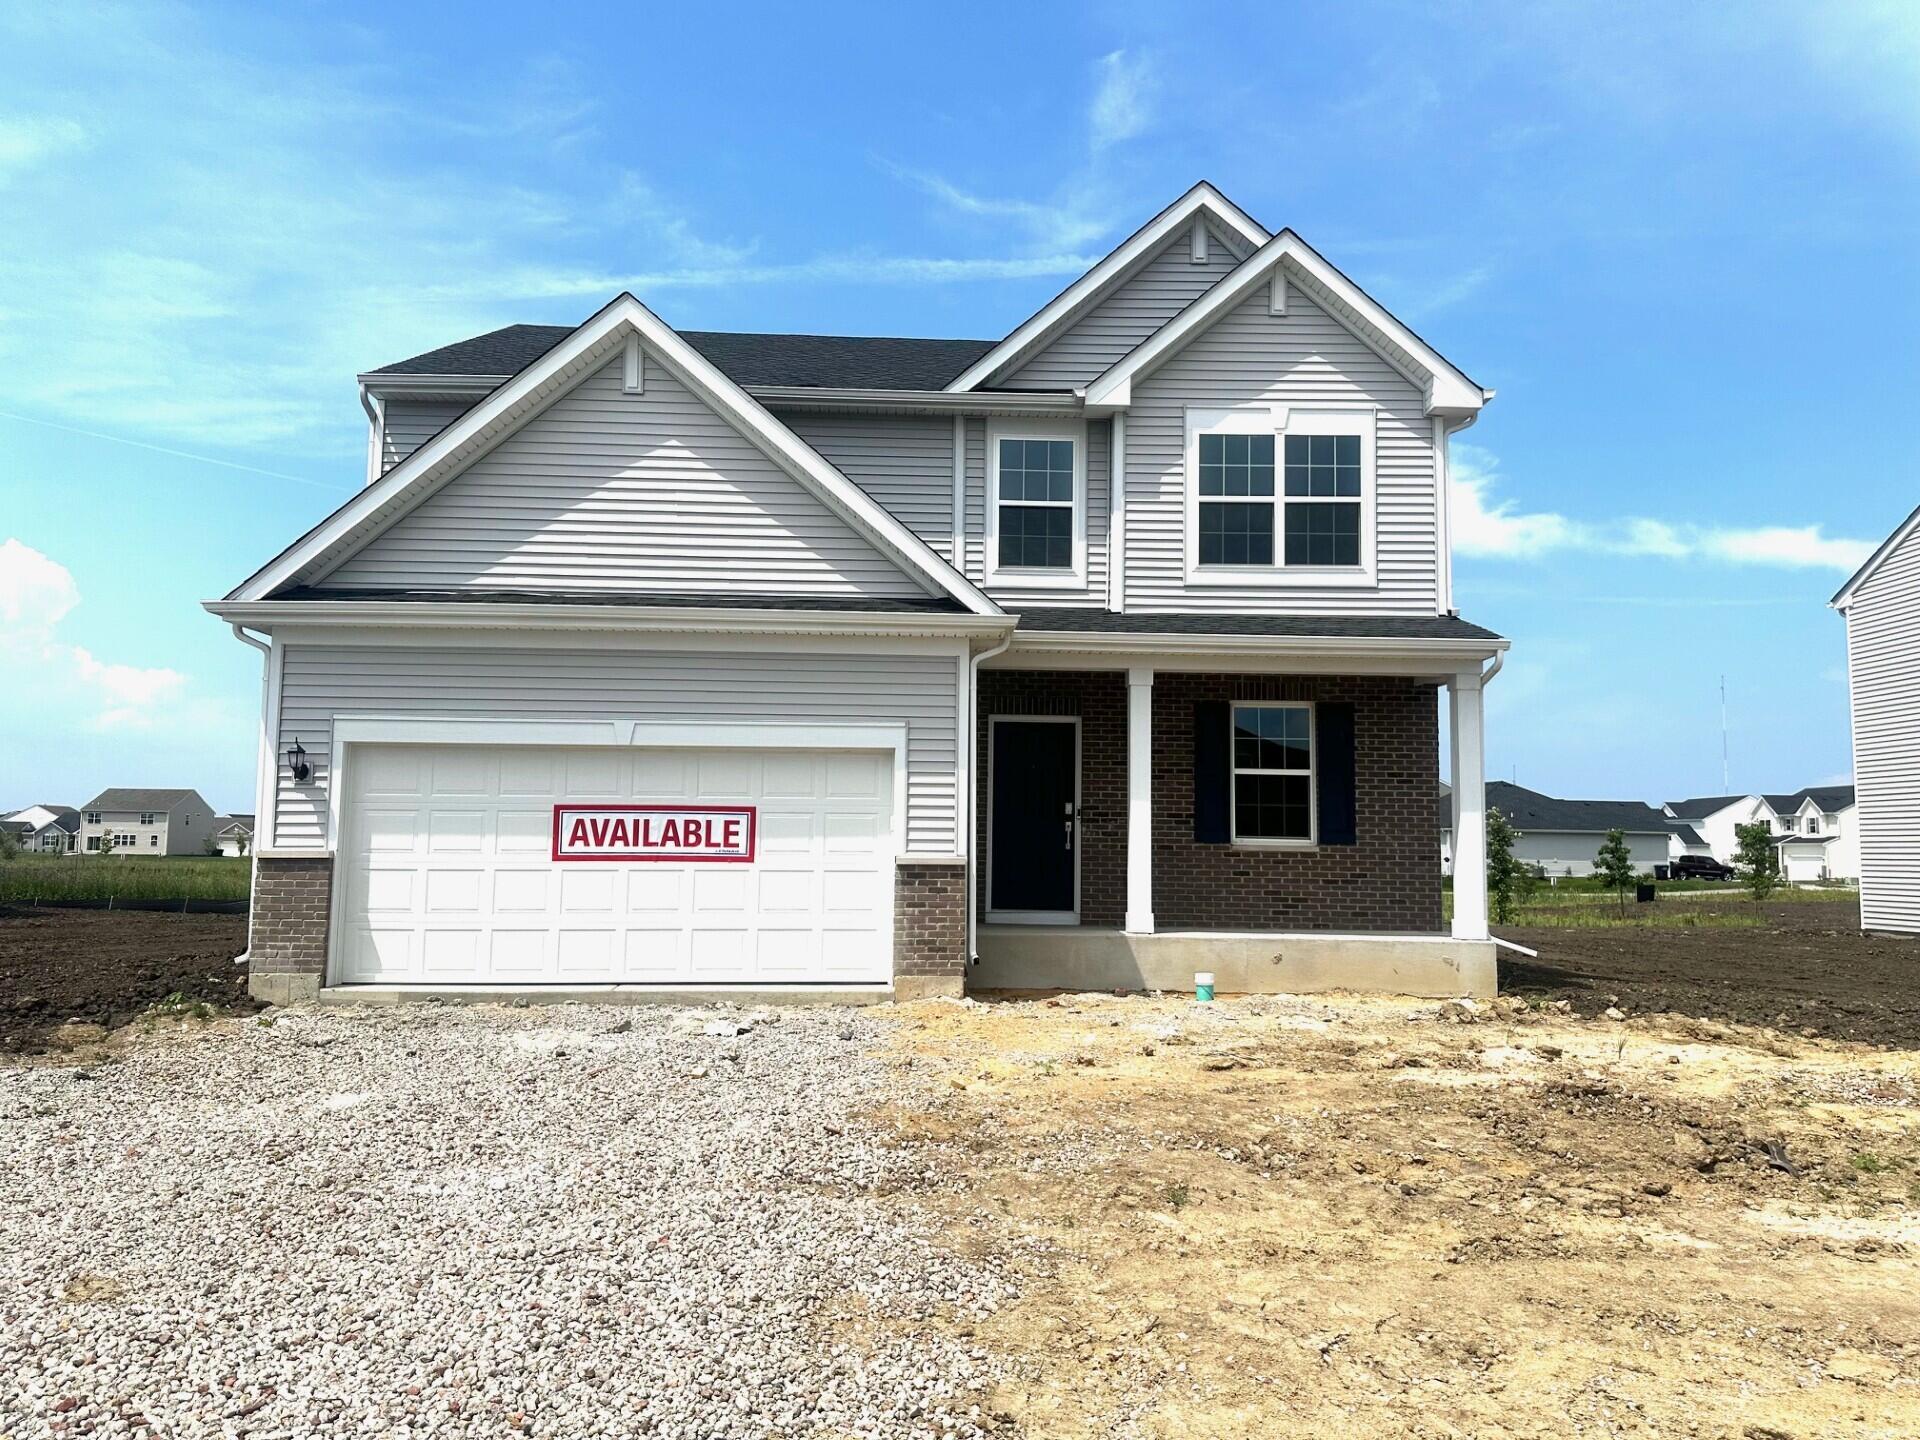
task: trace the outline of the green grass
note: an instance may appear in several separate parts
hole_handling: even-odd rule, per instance
[[[1629,902],[1624,915],[1615,902],[1609,901],[1583,905],[1516,907],[1512,926],[1550,928],[1757,928],[1767,924],[1765,915],[1750,908],[1683,909],[1678,907],[1637,906]]]
[[[0,903],[30,903],[43,900],[245,900],[249,892],[251,861],[245,858],[213,857],[158,857],[21,856],[0,861]]]

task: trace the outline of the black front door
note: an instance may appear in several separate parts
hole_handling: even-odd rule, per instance
[[[1077,724],[1059,721],[996,720],[993,725],[990,868],[990,906],[996,912],[1073,912],[1075,908],[1077,753]]]

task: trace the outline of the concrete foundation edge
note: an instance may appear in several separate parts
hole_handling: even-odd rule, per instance
[[[275,972],[254,972],[249,975],[248,986],[249,993],[253,998],[269,1004],[283,1006],[314,1003],[319,997],[321,989],[321,978],[318,974]]]
[[[980,962],[968,975],[968,989],[1023,989],[1192,991],[1196,971],[1213,972],[1218,994],[1281,994],[1339,990],[1433,998],[1491,998],[1497,991],[1496,946],[1490,941],[1461,941],[1438,937],[1182,934],[1130,935],[1119,932],[988,926],[979,933]]]

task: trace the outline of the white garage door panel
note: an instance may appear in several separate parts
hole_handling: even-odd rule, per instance
[[[893,756],[867,752],[581,750],[510,747],[363,745],[349,751],[339,867],[340,923],[334,976],[339,983],[882,983],[892,974]],[[549,857],[555,803],[668,803],[749,804],[758,808],[755,862],[555,862]]]

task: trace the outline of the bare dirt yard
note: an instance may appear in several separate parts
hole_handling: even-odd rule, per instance
[[[1507,971],[1502,999],[1480,1006],[1340,996],[1190,999],[1080,995],[769,1013],[487,1006],[160,1016],[103,1034],[44,1024],[0,1070],[0,1249],[31,1259],[0,1292],[0,1434],[405,1433],[1135,1437],[1696,1437],[1700,1440],[1873,1440],[1920,1435],[1920,1049],[1910,944],[1860,938],[1843,909],[1796,902],[1752,928],[1549,929],[1519,935],[1543,955]],[[239,985],[208,916],[120,943],[110,929],[182,918],[0,916],[0,987],[30,976],[54,1014],[136,1015],[155,987]],[[65,991],[48,978],[65,954],[82,960]]]
[[[246,946],[247,916],[0,906],[0,1053],[31,1053],[44,1049],[52,1035],[72,1021],[114,1029],[176,994],[187,1006],[202,1004],[222,1009],[255,1009],[245,995],[246,971],[232,961]]]

